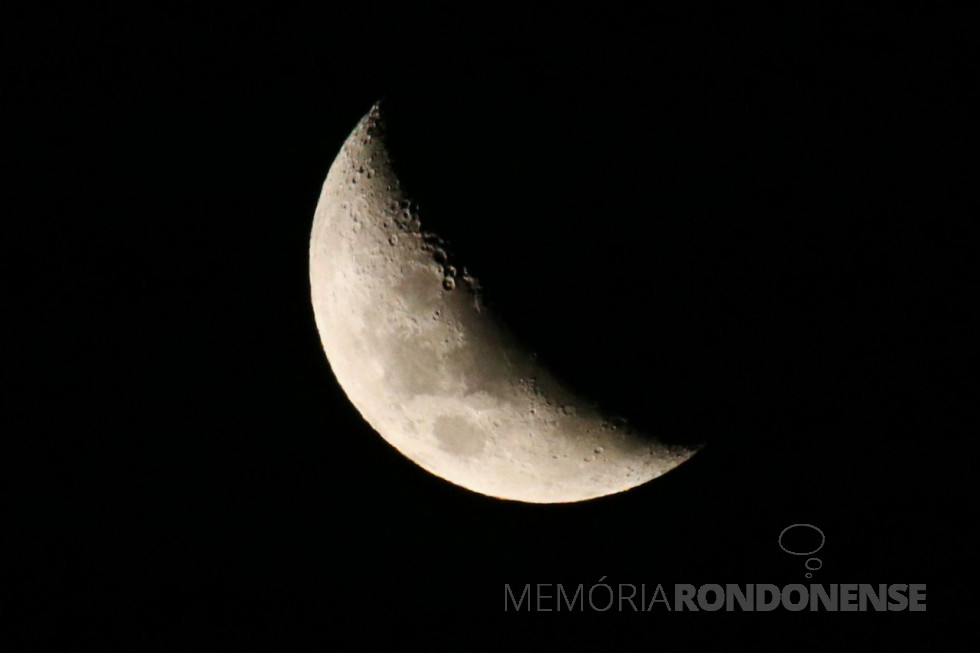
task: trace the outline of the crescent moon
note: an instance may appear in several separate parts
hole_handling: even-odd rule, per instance
[[[360,414],[388,443],[424,469],[457,485],[488,496],[531,503],[576,502],[625,491],[664,474],[689,458],[698,448],[668,445],[608,415],[561,384],[481,301],[481,288],[475,277],[450,255],[441,237],[425,230],[414,200],[403,192],[386,143],[382,108],[377,103],[350,134],[329,170],[315,211],[310,244],[310,282],[314,313],[323,348],[336,379]]]

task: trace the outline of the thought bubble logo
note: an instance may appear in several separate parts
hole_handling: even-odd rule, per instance
[[[780,533],[778,539],[779,547],[785,552],[791,555],[800,556],[811,556],[822,549],[826,541],[825,535],[821,529],[811,524],[797,523],[786,527]],[[819,536],[819,544],[810,550],[806,551],[798,551],[788,548],[784,543],[784,537],[794,529],[810,529]],[[819,570],[822,566],[822,560],[815,557],[808,557],[804,564],[805,568],[808,570],[805,574],[805,578],[811,578],[813,571]],[[801,536],[795,535],[791,535],[790,539],[794,539]],[[813,534],[806,534],[802,537],[811,537]]]

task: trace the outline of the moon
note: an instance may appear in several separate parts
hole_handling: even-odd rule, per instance
[[[382,105],[375,104],[346,140],[328,172],[316,208],[310,241],[310,276],[312,305],[322,345],[335,377],[356,409],[381,437],[418,466],[454,484],[488,496],[531,503],[576,502],[621,492],[655,479],[689,459],[699,448],[670,445],[637,430],[561,384],[482,302],[482,286],[475,275],[454,258],[443,237],[427,231],[415,200],[403,191],[385,139],[386,127]]]

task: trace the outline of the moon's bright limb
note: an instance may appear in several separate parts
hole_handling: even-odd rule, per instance
[[[311,237],[310,272],[313,308],[323,347],[337,380],[366,421],[397,450],[428,471],[458,485],[493,497],[537,503],[574,502],[623,491],[656,478],[689,458],[696,449],[669,446],[618,423],[559,385],[481,304],[478,284],[459,263],[449,259],[440,238],[425,231],[417,210],[401,188],[386,147],[380,106],[375,105],[349,136],[327,175],[315,214]]]

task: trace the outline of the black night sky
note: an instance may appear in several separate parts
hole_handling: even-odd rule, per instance
[[[804,635],[941,640],[956,622],[958,561],[969,518],[965,445],[974,435],[959,411],[978,386],[962,382],[975,341],[976,293],[963,282],[977,258],[965,235],[975,200],[975,16],[864,8],[782,11],[662,9],[576,12],[565,6],[480,13],[445,4],[388,14],[380,5],[346,10],[325,4],[314,10],[251,6],[2,10],[3,135],[6,367],[15,391],[5,400],[3,436],[3,631],[19,650],[68,650],[61,642],[128,650],[308,650],[449,645],[450,650],[646,646],[738,633],[787,642]],[[323,178],[349,131],[379,97],[392,105],[393,148],[429,226],[449,239],[513,329],[576,388],[667,440],[708,442],[703,451],[671,474],[627,493],[579,504],[538,506],[485,498],[430,476],[383,442],[347,400],[322,352],[309,299],[308,237]],[[929,583],[928,613],[871,614],[504,613],[503,584],[578,583],[804,583],[803,559],[780,551],[776,536],[790,523],[813,523],[827,535],[813,583]]]

